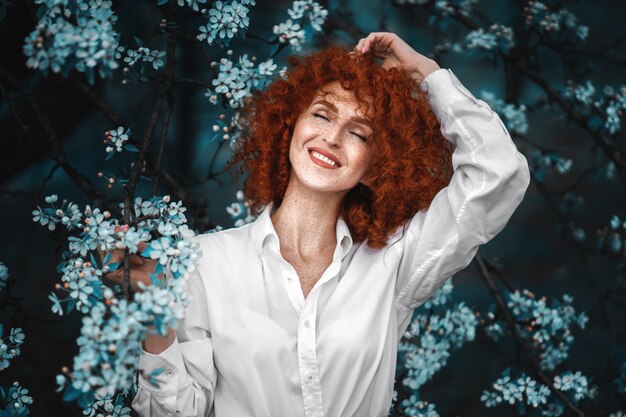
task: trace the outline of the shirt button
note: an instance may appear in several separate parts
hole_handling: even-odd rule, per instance
[[[312,381],[313,377],[313,376],[312,374],[308,374],[306,377],[308,381]]]
[[[166,372],[167,377],[168,376],[172,376],[173,374],[172,370],[169,370],[169,368]]]
[[[287,276],[287,281],[290,282],[292,282],[292,278],[290,275],[288,278]]]
[[[304,323],[305,327],[310,327],[310,322],[309,320],[305,320]]]

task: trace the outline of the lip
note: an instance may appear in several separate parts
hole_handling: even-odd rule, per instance
[[[310,147],[309,149],[308,147],[308,152],[309,156],[313,159],[313,161],[324,167],[338,168],[342,166],[340,162],[337,157],[328,152],[316,147]],[[314,151],[328,158],[337,164],[337,166],[333,166],[322,161],[314,157],[310,152]]]

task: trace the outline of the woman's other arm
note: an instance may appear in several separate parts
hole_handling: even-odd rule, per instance
[[[133,409],[142,417],[166,416],[184,417],[208,416],[213,404],[216,375],[213,359],[213,348],[209,325],[205,290],[200,273],[196,269],[184,284],[185,290],[192,298],[185,310],[184,317],[177,325],[176,331],[170,331],[166,337],[158,335],[150,335],[145,338],[139,362],[138,390],[132,404]]]

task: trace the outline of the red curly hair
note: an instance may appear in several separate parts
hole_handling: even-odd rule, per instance
[[[280,204],[285,193],[290,176],[289,146],[296,121],[302,112],[308,108],[316,93],[324,86],[337,80],[343,88],[353,93],[358,101],[368,106],[366,98],[371,99],[373,131],[371,142],[373,156],[369,186],[358,184],[345,196],[342,207],[342,215],[350,229],[354,242],[366,241],[370,248],[380,248],[386,245],[389,235],[419,211],[427,208],[436,194],[449,183],[452,172],[451,159],[452,149],[448,141],[441,135],[439,122],[431,109],[426,96],[405,72],[396,68],[382,69],[369,54],[355,59],[344,46],[332,46],[307,56],[288,56],[287,61],[291,66],[285,77],[272,82],[265,91],[256,91],[247,99],[239,113],[240,123],[243,127],[242,135],[228,166],[240,165],[239,173],[245,171],[244,193],[251,201],[253,212],[258,213],[271,201]]]

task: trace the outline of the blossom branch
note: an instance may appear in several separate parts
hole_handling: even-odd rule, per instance
[[[530,365],[533,371],[540,380],[551,389],[551,390],[570,410],[580,417],[584,417],[586,415],[572,403],[563,392],[555,388],[552,382],[541,370],[536,362],[532,357],[529,349],[522,337],[513,318],[509,313],[508,309],[504,300],[500,294],[486,266],[486,261],[479,252],[475,257],[478,268],[484,281],[491,293],[499,309],[504,317],[507,326],[513,335],[514,339],[524,358]]]

